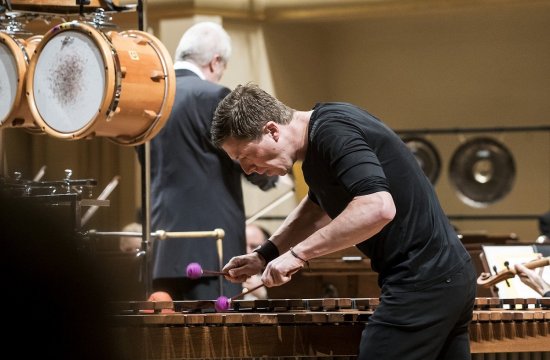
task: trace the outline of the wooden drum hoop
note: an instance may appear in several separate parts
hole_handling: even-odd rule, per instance
[[[11,104],[9,111],[4,113],[0,120],[0,128],[22,127],[31,132],[36,132],[41,133],[40,129],[35,122],[30,111],[25,95],[25,81],[28,70],[29,63],[35,49],[44,36],[38,35],[32,36],[26,39],[21,39],[6,33],[0,32],[0,46],[4,46],[12,56],[15,64],[16,88],[16,92]],[[4,95],[0,102],[9,101]]]

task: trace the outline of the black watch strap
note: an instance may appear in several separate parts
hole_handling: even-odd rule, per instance
[[[255,249],[252,251],[256,252],[265,260],[266,264],[270,262],[279,256],[279,251],[277,247],[274,243],[269,240],[266,240],[263,244],[259,246]]]

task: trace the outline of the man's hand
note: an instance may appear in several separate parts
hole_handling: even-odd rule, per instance
[[[225,273],[229,273],[224,277],[229,281],[236,283],[242,283],[246,281],[251,276],[260,273],[264,265],[264,261],[258,253],[254,252],[252,253],[234,257],[226,264],[222,270]]]
[[[262,275],[262,281],[266,287],[279,286],[291,280],[291,276],[305,266],[303,262],[295,257],[288,251],[270,262]]]
[[[532,270],[527,268],[521,264],[515,264],[515,268],[518,275],[522,282],[537,292],[541,295],[545,294],[546,292],[550,291],[550,284],[546,283],[540,274]]]

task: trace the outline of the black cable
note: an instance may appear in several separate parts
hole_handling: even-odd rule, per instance
[[[114,4],[112,0],[100,0],[100,2],[102,5],[102,7],[109,11],[115,11],[120,12],[131,9],[130,8],[130,6],[118,6]]]
[[[143,0],[138,0],[137,5],[138,23],[138,30],[143,31],[144,31],[144,27],[143,10]]]
[[[89,0],[76,0],[76,4],[79,5],[79,13],[82,18],[84,15],[84,7],[85,3],[87,5],[91,4]]]

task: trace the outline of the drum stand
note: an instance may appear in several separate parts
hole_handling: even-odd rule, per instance
[[[145,284],[146,298],[148,298],[151,293],[152,285],[152,275],[150,270],[152,259],[151,252],[153,248],[153,244],[151,242],[151,226],[150,211],[151,211],[150,200],[150,142],[148,141],[139,147],[143,150],[141,155],[139,150],[138,152],[138,156],[143,155],[141,161],[141,197],[142,209],[141,216],[142,230],[141,239],[142,237],[141,247],[139,252],[140,256],[144,256],[142,263],[142,272]]]
[[[7,174],[7,165],[5,159],[4,140],[4,133],[3,129],[0,129],[0,177],[6,176]]]
[[[141,189],[142,217],[141,221],[142,225],[142,241],[140,250],[137,256],[143,256],[142,267],[142,274],[145,285],[146,299],[151,294],[152,286],[152,273],[150,270],[152,259],[151,252],[153,248],[151,241],[151,224],[150,213],[151,209],[150,202],[150,142],[148,141],[139,146],[143,152],[143,157],[141,162]],[[146,5],[143,0],[137,0],[138,30],[144,31],[145,27],[145,21],[144,14]],[[138,157],[141,151],[138,151]]]

